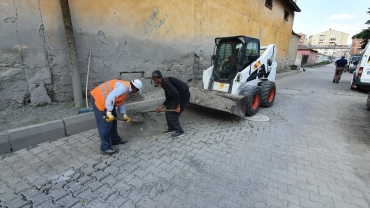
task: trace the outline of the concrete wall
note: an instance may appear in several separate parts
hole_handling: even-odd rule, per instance
[[[213,53],[215,37],[224,36],[245,35],[260,38],[263,46],[272,43],[277,44],[277,51],[278,70],[285,69],[289,50],[294,12],[280,1],[274,1],[272,9],[267,8],[264,1],[248,0],[244,1],[234,0],[227,1],[211,0],[195,0],[191,1],[163,0],[154,1],[144,0],[139,1],[123,0],[119,1],[111,0],[100,1],[92,0],[81,1],[69,0],[70,7],[78,58],[78,65],[81,75],[82,89],[85,89],[88,60],[88,53],[92,53],[88,86],[89,90],[106,80],[114,78],[130,79],[135,78],[143,78],[145,90],[151,90],[150,75],[153,70],[158,69],[163,71],[166,75],[175,76],[185,81],[191,80],[195,77],[194,72],[210,66],[210,57]],[[9,106],[21,106],[28,103],[35,105],[44,105],[54,101],[72,100],[73,96],[67,50],[59,0],[1,0],[0,5],[0,39],[0,97],[0,110],[4,110]],[[290,13],[288,21],[284,20],[284,9]]]
[[[301,39],[297,36],[293,34],[292,34],[290,38],[290,43],[288,53],[285,64],[286,69],[291,69],[289,68],[293,65],[295,65],[297,53],[298,47],[300,40]]]

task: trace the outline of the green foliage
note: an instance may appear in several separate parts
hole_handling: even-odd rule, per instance
[[[364,39],[363,40],[361,43],[361,49],[364,49],[370,39],[370,27],[367,27],[369,28],[363,30],[359,33],[353,36],[352,39],[356,38],[360,39]],[[370,25],[370,20],[369,20],[364,24]],[[369,11],[367,11],[367,14],[370,14],[370,7],[369,9],[368,7]]]
[[[324,62],[317,63],[313,65],[310,66],[321,66],[326,65],[332,63],[329,61],[322,61]]]

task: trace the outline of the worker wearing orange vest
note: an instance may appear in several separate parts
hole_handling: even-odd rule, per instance
[[[95,88],[91,92],[91,96],[90,100],[93,108],[100,137],[101,141],[100,149],[102,154],[110,155],[118,153],[118,150],[112,149],[113,145],[123,144],[127,142],[121,138],[118,134],[117,129],[117,121],[113,119],[118,116],[115,107],[119,107],[118,108],[119,113],[123,114],[123,118],[125,122],[130,122],[130,118],[126,114],[125,101],[131,93],[141,92],[143,84],[138,78],[130,82],[114,79],[101,84]],[[103,116],[106,116],[106,119],[103,119]]]

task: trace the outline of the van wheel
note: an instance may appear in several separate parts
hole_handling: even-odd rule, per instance
[[[270,81],[264,81],[266,82],[262,82],[260,86],[261,90],[261,107],[265,107],[267,108],[271,107],[274,101],[276,93],[276,86],[274,82]]]
[[[367,99],[366,110],[370,110],[370,92]]]
[[[261,102],[261,88],[256,86],[247,86],[247,87],[243,89],[239,94],[246,97],[246,107],[245,116],[252,116],[256,114],[259,110]]]
[[[357,87],[354,80],[355,80],[354,76],[355,76],[354,74],[351,82],[351,86],[350,89],[352,90],[356,90],[357,88]]]

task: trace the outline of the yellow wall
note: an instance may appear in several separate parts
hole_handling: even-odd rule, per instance
[[[277,58],[283,58],[287,55],[294,14],[290,9],[289,21],[284,20],[284,5],[278,1],[273,1],[272,11],[264,5],[265,1],[247,0],[243,1],[237,0],[220,1],[218,0],[143,0],[138,1],[126,0],[106,0],[102,1],[94,0],[71,0],[70,4],[73,22],[75,30],[81,29],[85,32],[95,33],[99,30],[104,31],[107,35],[119,37],[126,35],[141,39],[150,40],[154,42],[161,42],[169,44],[180,43],[198,45],[204,50],[212,50],[214,38],[218,36],[224,36],[245,35],[259,38],[260,28],[262,29],[261,45],[266,45],[270,43],[276,43],[278,50]]]

